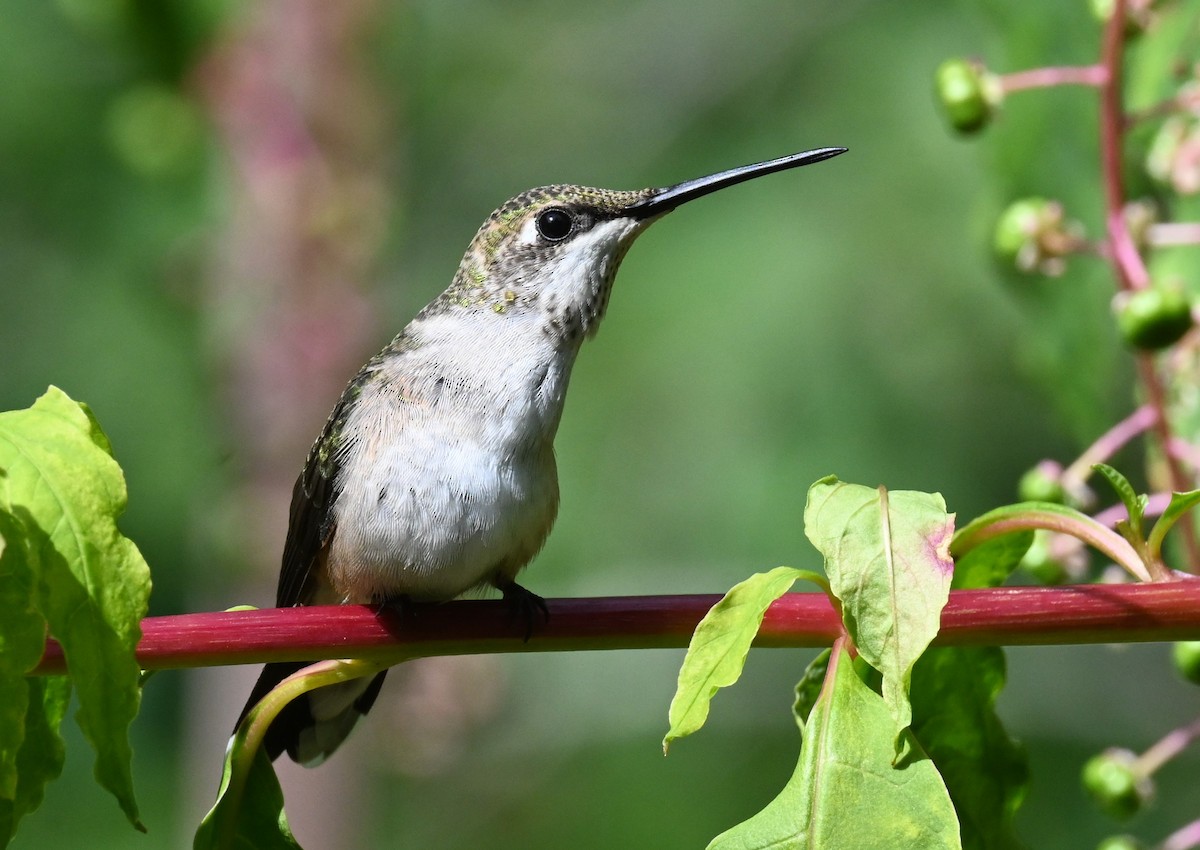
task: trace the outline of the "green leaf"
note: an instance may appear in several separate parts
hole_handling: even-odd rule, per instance
[[[958,814],[963,846],[969,850],[1016,850],[1024,846],[1016,832],[1013,818],[1028,789],[1029,773],[1024,751],[1006,732],[995,710],[995,702],[1006,681],[1005,654],[997,647],[930,648],[915,665],[912,678],[913,732],[939,770]]]
[[[1096,463],[1092,468],[1099,473],[1108,481],[1127,510],[1128,519],[1117,523],[1117,530],[1137,549],[1144,540],[1144,514],[1148,499],[1143,495],[1139,496],[1126,477],[1113,467],[1103,463]]]
[[[246,850],[295,850],[299,847],[291,832],[286,819],[283,796],[272,766],[261,745],[267,729],[286,705],[303,694],[315,689],[373,675],[383,668],[377,663],[360,659],[317,661],[285,679],[269,692],[244,718],[229,741],[222,779],[216,803],[203,820],[194,838],[193,850],[230,850],[237,847]]]
[[[1031,529],[993,538],[982,543],[955,560],[955,569],[951,589],[998,587],[1003,584],[1017,567],[1034,541],[1034,533]]]
[[[890,491],[843,483],[831,476],[811,486],[805,511],[805,533],[823,556],[832,591],[842,603],[844,623],[862,657],[883,675],[883,696],[901,729],[909,725],[911,714],[907,691],[913,665],[938,632],[941,611],[948,599],[954,566],[948,553],[954,524],[940,495],[908,491]]]
[[[1152,557],[1156,559],[1160,558],[1162,546],[1165,536],[1172,527],[1193,508],[1200,503],[1200,490],[1183,493],[1172,493],[1169,504],[1152,528],[1147,541],[1149,551]]]
[[[894,765],[894,739],[907,733],[897,725],[884,701],[855,676],[847,652],[840,642],[835,648],[822,692],[807,720],[797,768],[782,792],[757,815],[713,839],[708,850],[838,850],[885,847],[889,850],[938,850],[961,847],[955,813],[947,792],[933,764],[912,740],[908,757]]]
[[[23,675],[0,672],[0,801],[12,801],[16,796],[18,781],[18,756],[25,733],[25,720],[28,709],[28,686]]]
[[[37,570],[37,552],[31,545],[20,518],[7,510],[4,502],[0,500],[0,611],[4,612],[0,620],[0,672],[24,674],[33,669],[40,660],[44,650],[46,628],[45,621],[34,605]]]
[[[234,761],[249,757],[245,750],[245,729],[239,729],[229,743],[222,780],[215,805],[205,816],[194,837],[193,850],[299,850],[300,846],[293,837],[286,819],[283,794],[270,761],[261,747],[256,750],[244,784],[239,791],[229,792]]]
[[[1007,734],[995,710],[995,702],[1006,681],[1005,655],[999,647],[930,648],[915,664],[910,691],[913,707],[913,732],[940,771],[959,817],[963,846],[972,850],[1015,850],[1022,847],[1012,819],[1027,790],[1029,780],[1028,765],[1022,748]],[[953,588],[981,588],[1001,585],[1025,555],[1035,534],[1030,530],[994,537],[974,547],[956,561]]]
[[[25,674],[36,665],[43,651],[45,639],[45,621],[33,606],[36,554],[31,548],[20,519],[5,509],[4,503],[0,501],[0,799],[13,800],[16,794],[18,777],[17,760],[25,732],[25,718],[29,705]]]
[[[303,694],[316,689],[374,675],[388,666],[362,659],[343,659],[316,662],[287,677],[264,696],[242,721],[229,741],[222,780],[215,805],[205,817],[195,835],[193,847],[197,850],[241,848],[248,850],[285,850],[298,847],[286,821],[281,790],[270,762],[261,746],[267,730],[286,705]]]
[[[813,707],[819,698],[831,658],[832,649],[825,649],[817,655],[807,667],[802,678],[795,687],[795,699],[793,705],[793,713],[796,721],[802,732]]]
[[[70,697],[71,683],[65,676],[50,677],[32,677],[27,681],[28,708],[24,716],[24,735],[16,758],[17,782],[12,796],[0,800],[0,848],[8,845],[21,818],[38,808],[42,802],[45,786],[60,775],[63,766],[65,747],[59,731]]]
[[[740,676],[747,655],[768,607],[791,587],[797,579],[807,576],[807,572],[788,567],[778,567],[766,573],[759,573],[734,586],[703,618],[694,632],[679,674],[677,688],[669,709],[669,729],[663,741],[664,753],[674,740],[690,735],[701,728],[708,716],[711,699],[720,688],[734,684]]]
[[[50,632],[61,642],[79,699],[78,724],[96,752],[95,778],[114,795],[132,824],[141,829],[132,783],[128,728],[140,705],[139,670],[134,653],[140,634],[140,620],[146,613],[150,588],[149,568],[134,544],[120,533],[115,522],[126,506],[125,479],[110,452],[109,443],[88,411],[53,387],[29,409],[0,413],[0,465],[8,474],[0,483],[0,496],[21,517],[35,546],[40,567],[36,605],[49,623]]]

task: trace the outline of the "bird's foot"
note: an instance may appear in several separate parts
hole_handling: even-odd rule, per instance
[[[525,639],[526,643],[530,639],[536,626],[543,626],[549,621],[550,613],[547,604],[543,598],[512,581],[496,585],[502,593],[504,601],[510,606],[511,615],[513,619],[523,619],[526,626]]]
[[[377,600],[381,610],[391,614],[401,623],[415,620],[420,611],[421,604],[416,602],[407,594],[402,594],[388,597]]]
[[[381,604],[393,610],[402,615],[409,615],[413,613],[414,602],[408,594],[394,595],[381,600]]]

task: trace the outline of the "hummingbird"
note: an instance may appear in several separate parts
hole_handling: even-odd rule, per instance
[[[507,201],[485,220],[468,247],[450,286],[427,306],[349,382],[310,451],[294,487],[275,605],[368,604],[446,601],[478,586],[491,586],[527,617],[530,630],[537,615],[547,616],[545,602],[514,580],[545,543],[558,511],[559,491],[553,443],[561,418],[572,368],[584,339],[594,335],[605,313],[617,269],[633,241],[655,220],[689,201],[756,177],[826,160],[847,149],[828,146],[716,173],[663,188],[622,191],[557,184],[528,190]],[[313,767],[332,754],[377,699],[386,671],[372,677],[319,688],[293,701],[275,718],[264,739],[272,761],[285,751],[298,763]],[[280,681],[307,665],[302,662],[267,663],[238,722]]]

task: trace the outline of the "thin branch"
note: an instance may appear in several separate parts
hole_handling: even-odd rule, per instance
[[[1177,113],[1193,112],[1200,103],[1200,90],[1190,89],[1181,93],[1139,110],[1133,111],[1127,114],[1125,121],[1126,128],[1130,128],[1141,122],[1159,118]]]
[[[1200,845],[1200,819],[1185,825],[1170,836],[1159,846],[1160,850],[1189,850]]]
[[[1063,471],[1061,478],[1072,486],[1083,487],[1092,473],[1092,467],[1097,463],[1106,462],[1117,452],[1139,435],[1156,424],[1161,416],[1160,411],[1151,405],[1146,404],[1139,407],[1127,417],[1116,424],[1100,437]]]
[[[526,642],[524,623],[514,623],[509,606],[500,601],[467,600],[414,608],[411,614],[367,606],[323,606],[191,614],[144,619],[138,661],[147,670],[353,657],[393,663],[408,657],[513,652],[685,648],[698,621],[720,597],[713,595],[592,598],[547,600],[551,619]],[[1008,588],[953,592],[942,617],[939,645],[1047,645],[1200,639],[1200,579],[1142,585],[1083,585],[1060,588]],[[798,593],[786,595],[769,608],[755,645],[767,647],[828,647],[841,632],[840,621],[823,593]],[[62,648],[51,639],[34,675],[58,674],[66,670]]]
[[[1150,278],[1144,261],[1133,239],[1124,215],[1125,197],[1122,168],[1125,119],[1122,88],[1127,0],[1115,0],[1112,12],[1104,30],[1101,63],[1108,71],[1107,78],[1100,89],[1100,134],[1101,162],[1110,250],[1119,285],[1122,290],[1144,289],[1150,285]],[[1147,404],[1157,411],[1158,416],[1152,427],[1155,438],[1162,447],[1170,488],[1182,492],[1191,489],[1190,481],[1178,460],[1168,451],[1173,437],[1167,415],[1166,392],[1151,354],[1139,353],[1136,357],[1138,373],[1144,388]],[[1189,568],[1194,572],[1200,569],[1200,545],[1190,514],[1181,521],[1181,534]]]
[[[1173,730],[1139,756],[1135,761],[1135,770],[1139,776],[1149,777],[1188,748],[1200,735],[1200,718]]]
[[[1127,509],[1123,503],[1118,502],[1093,515],[1093,519],[1098,523],[1108,528],[1113,528],[1118,521],[1128,519],[1129,514]],[[1147,498],[1144,514],[1145,519],[1161,516],[1171,502],[1172,493],[1150,493]]]
[[[1091,87],[1101,87],[1107,82],[1108,69],[1102,65],[1088,66],[1057,66],[1036,68],[1004,74],[999,77],[999,82],[1005,93],[1011,93],[1031,89],[1053,87],[1067,85],[1081,85]]]
[[[1167,247],[1190,246],[1200,244],[1200,223],[1193,221],[1184,222],[1160,222],[1149,225],[1146,231],[1146,243],[1154,247]]]
[[[1137,369],[1143,384],[1148,405],[1161,413],[1152,426],[1154,436],[1163,450],[1163,463],[1166,469],[1170,488],[1176,492],[1187,492],[1194,488],[1193,480],[1189,478],[1177,455],[1170,450],[1175,438],[1171,431],[1170,424],[1165,415],[1167,407],[1166,390],[1157,371],[1153,354],[1142,352],[1136,356]],[[1180,529],[1189,571],[1194,572],[1200,571],[1200,548],[1192,515],[1189,511],[1180,521]]]
[[[1140,289],[1149,286],[1149,276],[1144,262],[1132,238],[1124,216],[1125,198],[1122,169],[1124,117],[1122,88],[1126,9],[1126,0],[1115,0],[1112,12],[1104,31],[1101,65],[1108,70],[1100,90],[1100,137],[1102,180],[1105,194],[1106,218],[1109,241],[1121,289]]]

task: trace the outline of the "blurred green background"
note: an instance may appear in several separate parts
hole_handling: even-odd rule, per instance
[[[987,254],[991,222],[1009,198],[1032,193],[1066,198],[1093,228],[1098,221],[1094,96],[1076,89],[1018,99],[983,144],[962,143],[943,128],[930,94],[933,69],[948,55],[986,55],[996,68],[1095,61],[1098,31],[1082,0],[1022,4],[640,0],[583,4],[281,0],[8,0],[0,19],[0,407],[25,407],[52,382],[94,407],[127,473],[131,501],[123,524],[154,568],[154,615],[270,602],[291,481],[347,377],[447,283],[476,226],[502,200],[529,186],[563,181],[618,188],[660,185],[813,146],[847,145],[846,157],[716,194],[657,223],[625,260],[601,335],[582,352],[557,443],[563,500],[557,528],[524,582],[543,596],[721,592],[748,573],[779,565],[819,566],[799,524],[807,485],[828,472],[854,482],[940,491],[962,519],[1012,499],[1019,474],[1042,457],[1066,459],[1130,407],[1129,368],[1108,327],[1110,285],[1099,263],[1051,283],[1001,274]],[[709,727],[662,758],[659,746],[681,651],[431,661],[393,676],[372,718],[327,767],[283,772],[292,824],[305,847],[504,848],[696,847],[765,804],[791,772],[799,742],[787,708],[809,652],[754,652],[742,683],[718,699]],[[1075,778],[1084,757],[1109,743],[1141,749],[1196,709],[1196,694],[1172,680],[1162,647],[1029,649],[1012,652],[1003,717],[1031,751],[1035,783],[1020,820],[1031,847],[1089,847],[1112,829],[1085,805]],[[217,670],[155,677],[135,729],[135,776],[149,836],[136,835],[90,778],[90,757],[77,735],[43,809],[24,822],[14,847],[184,847],[215,792],[223,746],[254,671]],[[1179,778],[1135,827],[1156,839],[1187,818],[1199,801]]]

